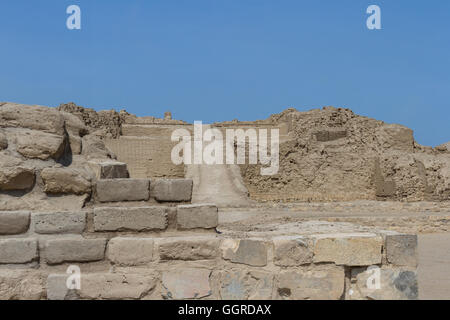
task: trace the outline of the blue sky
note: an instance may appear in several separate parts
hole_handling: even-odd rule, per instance
[[[351,108],[354,112],[389,122],[402,124],[414,129],[416,139],[424,145],[437,145],[450,140],[450,0],[421,1],[409,0],[386,1],[340,0],[184,0],[82,0],[1,0],[0,38],[2,45],[0,52],[0,101],[56,106],[63,102],[73,101],[80,105],[97,109],[124,109],[138,115],[162,116],[169,109],[178,120],[210,122],[237,119],[244,120],[263,119],[288,107],[306,110],[327,105]],[[372,4],[380,5],[382,14],[382,30],[369,31],[366,27],[366,8]],[[82,12],[82,30],[66,29],[66,8],[72,4],[80,5]]]

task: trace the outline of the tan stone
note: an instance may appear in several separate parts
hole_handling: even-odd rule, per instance
[[[381,237],[374,234],[364,233],[360,234],[354,233],[356,234],[330,234],[320,235],[315,237],[314,254],[314,263],[325,262],[332,262],[338,265],[359,266],[366,266],[381,263],[382,239]]]
[[[180,269],[164,271],[162,275],[162,283],[163,289],[162,296],[166,299],[198,299],[210,296],[212,292],[209,281],[211,270],[200,268],[186,268],[184,269]]]
[[[64,149],[64,138],[63,136],[47,133],[40,131],[22,129],[16,135],[17,139],[17,151],[22,155],[27,158],[46,160],[51,158],[55,159],[59,159],[63,155]]]
[[[253,266],[263,266],[267,265],[267,246],[265,242],[261,240],[243,239],[244,240],[236,239],[224,239],[221,246],[222,251],[222,255],[224,259],[229,260],[234,263],[245,264]]]
[[[0,130],[0,151],[8,148],[8,141],[6,136],[2,130]]]
[[[91,179],[87,173],[81,170],[74,169],[68,168],[46,168],[41,171],[41,176],[44,182],[44,192],[52,194],[76,194],[78,195],[91,193]]]
[[[336,300],[340,299],[344,292],[344,283],[345,275],[343,267],[334,267],[320,267],[310,270],[303,270],[301,269],[282,271],[276,276],[276,296],[278,299],[289,300]]]
[[[273,283],[274,276],[272,273],[264,271],[254,271],[234,269],[232,270],[220,271],[218,276],[216,277],[221,299],[226,300],[267,300],[272,299]]]
[[[148,179],[106,179],[104,180],[98,180],[96,186],[96,194],[98,201],[103,202],[135,201],[148,200],[150,194],[149,187],[149,183],[150,183]]]
[[[30,223],[30,212],[22,211],[17,212],[0,212],[0,235],[11,235],[24,233],[28,230]]]
[[[386,255],[388,262],[398,266],[406,266],[415,267],[417,266],[418,252],[417,245],[418,247],[418,242],[417,235],[398,234],[396,235],[386,235]]]
[[[310,240],[302,237],[294,236],[291,237],[287,236],[285,237],[278,237],[273,239],[274,247],[274,264],[276,265],[285,267],[290,266],[298,266],[312,263],[313,259],[313,249],[312,251]]]
[[[103,260],[105,255],[106,239],[94,239],[72,238],[64,238],[60,239],[53,239],[45,241],[44,252],[44,257],[48,264],[57,264],[65,262],[86,262]]]
[[[149,238],[135,238],[117,237],[112,239],[108,242],[107,255],[108,259],[115,264],[122,265],[131,266],[144,265],[150,263],[153,259],[154,243],[153,239]]]
[[[218,223],[218,210],[217,206],[210,204],[201,204],[199,205],[181,205],[177,207],[177,225],[179,229],[190,229],[201,228],[208,229],[217,227]]]
[[[199,260],[214,259],[219,256],[219,251],[220,239],[213,239],[206,237],[177,237],[172,239],[171,238],[159,241],[159,251],[160,259],[165,260]]]
[[[38,247],[38,243],[36,239],[31,238],[23,239],[4,239],[0,240],[0,264],[20,264],[29,263],[39,258]]]
[[[165,207],[158,207],[138,207],[134,208],[116,207],[100,207],[94,209],[94,227],[95,231],[124,231],[128,230],[137,231],[142,231],[163,230],[167,228],[168,224],[168,209]]]
[[[35,232],[41,234],[80,234],[84,231],[86,224],[86,212],[55,212],[53,213],[33,213],[34,229]]]
[[[151,182],[151,192],[150,190],[151,197],[154,197],[157,201],[166,202],[174,202],[189,201],[191,200],[192,192],[193,181],[190,179],[153,179]]]
[[[0,191],[19,190],[26,190],[32,188],[34,184],[35,180],[35,175],[34,170],[23,165],[23,163],[21,160],[11,156],[3,154],[0,154],[0,163],[2,164],[0,168]]]
[[[29,269],[22,270],[0,269],[0,300],[42,300],[45,296],[45,281],[42,275],[42,273],[37,270],[27,270]]]

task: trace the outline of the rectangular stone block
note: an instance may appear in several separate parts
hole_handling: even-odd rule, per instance
[[[41,234],[58,234],[62,233],[73,234],[79,234],[83,232],[85,228],[86,222],[86,212],[62,212],[60,213],[33,213],[34,227],[34,232]]]
[[[30,213],[22,211],[20,212],[0,212],[0,235],[12,235],[19,234],[27,232],[29,227],[30,221]]]
[[[278,237],[273,239],[274,247],[274,264],[280,266],[287,267],[298,266],[306,264],[309,264],[313,262],[313,250],[311,240],[302,237],[296,236],[284,236],[282,237]]]
[[[193,183],[192,179],[155,179],[151,181],[151,188],[150,195],[158,201],[163,202],[172,202],[191,201]]]
[[[19,300],[42,300],[45,296],[45,278],[40,270],[36,269],[21,269],[5,268],[0,270],[0,301]],[[6,319],[6,316],[2,317]]]
[[[108,244],[107,252],[107,256],[110,261],[115,264],[129,266],[145,265],[153,260],[154,243],[153,239],[147,238],[135,238],[117,237],[110,240]]]
[[[385,239],[386,251],[386,255],[388,262],[398,266],[406,266],[417,267],[417,254],[418,256],[417,248],[418,242],[417,235],[398,234],[396,235],[386,235]]]
[[[47,240],[44,247],[44,258],[48,264],[57,264],[67,262],[87,262],[103,260],[105,255],[106,239],[94,239],[72,238],[67,238],[63,239],[55,239]]]
[[[167,228],[168,222],[168,208],[155,206],[153,207],[135,207],[131,208],[117,207],[110,207],[94,208],[94,227],[95,231],[142,231],[163,230]]]
[[[97,160],[90,160],[88,164],[94,172],[97,180],[104,179],[112,179],[129,178],[129,175],[126,163],[119,162],[115,161]]]
[[[221,247],[222,251],[222,255],[225,260],[229,260],[234,263],[244,264],[252,266],[257,266],[261,267],[267,265],[267,246],[265,242],[261,240],[241,239],[226,239],[222,241]]]
[[[185,268],[183,269],[171,270],[163,272],[162,277],[162,283],[163,289],[162,295],[164,299],[174,299],[178,300],[185,299],[198,299],[210,296],[212,292],[209,279],[210,281],[211,270],[200,268]]]
[[[149,199],[150,192],[149,188],[150,182],[148,179],[106,179],[104,180],[98,180],[96,186],[96,196],[98,201],[103,202],[137,201],[145,201]]]
[[[357,266],[367,266],[381,263],[382,255],[382,237],[369,233],[355,233],[353,234],[327,234],[314,236],[315,240],[314,251],[314,263],[327,262],[332,262],[338,265]]]
[[[39,255],[38,250],[38,241],[35,239],[5,239],[0,241],[0,264],[18,264],[29,263],[33,261],[38,259]]]
[[[339,300],[344,292],[345,276],[344,267],[330,266],[332,267],[317,267],[316,269],[308,270],[303,270],[299,269],[282,271],[276,276],[276,298],[284,300]]]
[[[177,237],[175,238],[169,238],[158,241],[159,255],[161,260],[201,260],[214,259],[219,256],[219,250],[220,240],[209,237]]]
[[[190,229],[201,228],[208,229],[217,227],[218,223],[218,210],[217,206],[210,204],[204,204],[202,205],[181,205],[177,207],[177,225],[179,229]]]

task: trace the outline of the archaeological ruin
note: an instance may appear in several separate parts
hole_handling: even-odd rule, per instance
[[[418,234],[450,231],[450,146],[442,145],[434,148],[420,145],[415,141],[411,129],[357,115],[349,109],[326,107],[303,112],[288,109],[267,119],[250,122],[231,121],[203,125],[204,129],[213,128],[225,134],[226,129],[276,129],[279,134],[279,167],[274,175],[261,175],[262,163],[198,164],[175,164],[171,157],[173,148],[179,143],[171,138],[175,129],[183,129],[194,135],[194,124],[175,119],[176,115],[168,112],[161,118],[136,116],[123,111],[96,111],[70,103],[54,107],[32,106],[3,102],[0,108],[0,299],[62,300],[67,299],[232,299],[285,300],[419,299],[422,287],[418,274]],[[247,161],[252,140],[245,141]],[[237,144],[223,143],[224,148],[229,145],[237,153]]]

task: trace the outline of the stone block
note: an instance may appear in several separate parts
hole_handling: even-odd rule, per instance
[[[214,259],[219,256],[219,250],[220,240],[216,239],[197,237],[177,237],[175,238],[170,238],[162,240],[158,243],[160,259],[163,260],[201,260]]]
[[[44,184],[44,192],[52,194],[75,194],[79,195],[84,194],[90,194],[92,189],[91,181],[91,177],[85,171],[77,169],[63,168],[46,168],[41,171],[41,176],[43,180]]]
[[[417,267],[417,257],[418,253],[417,250],[418,242],[417,235],[398,234],[396,235],[387,235],[385,240],[386,248],[386,255],[388,262],[398,266],[406,266]]]
[[[208,229],[217,227],[218,223],[218,210],[217,206],[210,204],[203,204],[201,205],[181,205],[177,207],[177,225],[179,229],[192,229],[199,228]]]
[[[21,234],[27,232],[30,224],[30,213],[22,211],[18,212],[11,212],[0,212],[0,235],[10,235]]]
[[[104,179],[112,179],[129,178],[129,174],[126,163],[115,161],[99,160],[95,159],[97,160],[92,160],[87,163],[93,171],[97,180]]]
[[[301,270],[301,269],[281,271],[276,277],[276,298],[286,300],[339,300],[344,293],[345,273],[343,267],[331,266],[329,267],[320,267],[310,270]]]
[[[273,283],[274,277],[272,273],[264,271],[253,271],[235,269],[237,270],[232,270],[220,271],[218,276],[216,277],[221,299],[226,300],[267,300],[272,299]]]
[[[357,266],[367,266],[381,263],[382,255],[382,238],[374,234],[366,233],[356,233],[352,234],[329,234],[314,236],[315,240],[314,249],[314,263],[327,262],[331,262],[338,265]]]
[[[62,239],[53,239],[45,241],[44,252],[44,258],[48,264],[57,264],[67,262],[89,262],[103,260],[105,255],[106,239],[94,239],[72,238],[66,238]]]
[[[257,266],[261,267],[267,265],[267,246],[265,242],[261,240],[241,239],[224,239],[221,246],[222,251],[222,255],[225,260],[229,260],[234,263],[244,264],[252,266]]]
[[[132,208],[118,207],[103,207],[94,209],[94,227],[95,231],[125,231],[129,230],[134,231],[142,231],[163,230],[167,228],[168,222],[168,209],[165,207],[160,207],[157,206],[153,207],[136,207]]]
[[[110,240],[108,244],[107,256],[110,261],[115,264],[129,266],[133,266],[144,265],[150,263],[153,259],[154,243],[153,239],[147,238],[135,238],[117,237]]]
[[[283,237],[278,237],[273,239],[274,247],[274,264],[280,266],[287,267],[298,266],[306,264],[309,264],[313,262],[313,251],[312,244],[310,240],[302,237],[294,236],[287,236]]]
[[[34,227],[34,232],[41,234],[80,234],[84,231],[86,224],[86,212],[56,212],[54,213],[33,213]]]
[[[184,299],[198,299],[210,296],[212,293],[209,280],[210,279],[211,271],[207,269],[199,268],[186,268],[184,269],[180,269],[165,271],[162,275],[162,282],[163,290],[162,295],[164,299],[173,299],[177,300]]]
[[[151,181],[151,192],[150,190],[151,197],[154,197],[157,201],[164,202],[172,202],[191,201],[193,183],[192,179],[156,179]]]
[[[96,186],[96,192],[97,200],[101,202],[109,202],[132,201],[145,201],[149,199],[149,193],[150,195],[149,186],[150,182],[146,179],[106,179],[104,180],[98,180]]]
[[[31,269],[0,269],[0,301],[9,300],[42,300],[45,296],[45,280],[39,270]]]
[[[13,239],[4,239],[0,240],[0,264],[20,264],[29,263],[33,261],[38,259],[39,255],[38,250],[38,243],[36,239],[29,239],[15,238]]]

